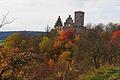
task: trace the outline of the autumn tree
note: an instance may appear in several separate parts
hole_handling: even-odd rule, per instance
[[[101,24],[99,25],[95,25],[95,27],[91,29],[90,27],[90,29],[86,29],[86,31],[84,31],[81,35],[79,45],[79,51],[78,49],[79,56],[82,56],[79,58],[83,59],[84,64],[85,63],[88,62],[89,65],[93,65],[92,64],[96,67],[94,68],[99,68],[104,62],[107,58],[109,56],[106,56],[108,51],[108,45],[110,40],[110,36],[109,33],[105,32],[104,29],[100,28],[104,25]],[[83,58],[86,57],[88,58]],[[87,62],[84,62],[85,61]]]
[[[40,53],[41,52],[44,54],[41,54],[45,56],[45,60],[46,62],[50,59],[51,59],[53,55],[54,57],[52,50],[53,49],[52,45],[53,47],[51,39],[45,36],[44,38],[43,36],[43,39],[39,44]]]
[[[119,57],[120,53],[120,31],[118,30],[114,31],[113,30],[112,37],[112,38],[110,42],[110,56],[109,54],[110,58],[109,56],[110,62],[111,63],[116,65],[117,64],[119,64],[120,59],[119,61],[120,55]]]
[[[34,64],[33,58],[34,60],[35,55],[29,51],[30,52],[21,52],[21,54],[18,48],[10,49],[6,49],[2,48],[1,50],[0,48],[0,78],[1,80],[5,80],[9,79],[11,80],[18,79],[22,79],[26,77],[27,76],[28,76],[29,71],[33,64],[32,65],[32,61]]]
[[[22,41],[22,37],[20,33],[14,33],[12,34],[6,38],[4,44],[5,48],[16,48],[16,47],[20,48],[21,44],[21,41],[23,43],[25,41]]]
[[[74,37],[75,29],[73,28],[69,28],[64,30],[60,33],[60,40],[62,40],[73,39]]]
[[[112,33],[112,32],[116,30],[120,30],[120,24],[116,23],[111,23],[113,22],[109,23],[106,25],[106,31],[108,31]]]

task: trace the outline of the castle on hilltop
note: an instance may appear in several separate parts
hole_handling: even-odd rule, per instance
[[[73,28],[77,30],[75,31],[79,31],[83,29],[84,29],[84,15],[85,13],[81,11],[76,11],[74,17],[74,22],[71,16],[70,14],[69,16],[64,23],[64,25],[63,25],[60,15],[58,18],[54,26],[55,29],[59,32],[60,32],[69,28]]]

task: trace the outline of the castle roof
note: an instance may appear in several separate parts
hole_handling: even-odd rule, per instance
[[[63,26],[60,16],[59,16],[56,22],[54,27],[59,27]]]

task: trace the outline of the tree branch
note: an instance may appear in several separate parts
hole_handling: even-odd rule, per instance
[[[4,15],[3,16],[2,20],[0,24],[0,28],[7,24],[11,24],[15,19],[14,19],[10,21],[8,21],[6,20],[9,13],[9,11]]]

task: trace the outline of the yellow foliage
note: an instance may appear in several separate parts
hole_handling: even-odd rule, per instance
[[[76,35],[78,36],[75,36],[75,41],[80,41],[80,35]]]
[[[70,48],[74,45],[73,44],[70,40],[69,42],[65,44],[65,48]]]
[[[54,64],[54,60],[51,59],[48,61],[48,65],[53,65]]]
[[[12,70],[8,70],[6,71],[2,74],[3,79],[4,78],[8,78],[12,76]]]
[[[73,60],[72,59],[71,64],[74,64],[75,62],[75,60]]]
[[[2,63],[0,63],[1,68],[2,67],[5,67],[9,64],[5,61]]]
[[[62,41],[58,41],[54,42],[54,46],[53,44],[54,48],[58,48],[61,47]]]
[[[72,53],[68,51],[64,51],[60,56],[60,59],[64,60],[65,59]]]
[[[39,45],[40,49],[43,49],[41,50],[45,51],[50,48],[51,48],[51,41],[48,37],[44,37],[43,40]]]
[[[22,38],[21,34],[19,33],[14,33],[12,34],[6,38],[4,44],[5,48],[13,48],[19,46],[21,42]]]

